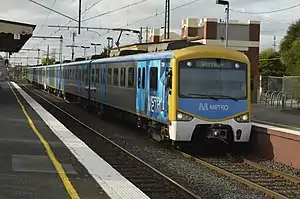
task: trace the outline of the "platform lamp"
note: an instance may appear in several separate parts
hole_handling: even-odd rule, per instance
[[[91,43],[92,47],[93,45],[95,50],[95,56],[97,52],[97,46],[101,46],[101,44],[100,43],[96,44],[97,43]]]
[[[229,1],[223,0],[216,0],[216,4],[222,5],[226,5],[227,6],[225,10],[226,12],[226,49],[228,46],[228,31],[229,15]]]

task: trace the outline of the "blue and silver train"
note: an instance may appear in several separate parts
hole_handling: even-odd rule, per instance
[[[116,115],[116,112],[120,113],[124,118],[133,120],[141,127],[147,130],[148,134],[156,140],[170,140],[176,145],[185,142],[211,140],[221,140],[229,144],[249,142],[251,130],[250,115],[250,64],[246,55],[234,50],[218,46],[199,45],[171,51],[138,54],[76,62],[53,65],[32,67],[28,68],[28,81],[38,85],[43,88],[51,90],[65,97],[76,97],[88,103],[96,104],[103,113]]]

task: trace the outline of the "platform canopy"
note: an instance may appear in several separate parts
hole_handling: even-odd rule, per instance
[[[33,32],[35,29],[36,25],[28,24],[17,22],[9,21],[0,19],[0,52],[8,52],[10,53],[19,52],[20,50],[25,44],[32,36]]]

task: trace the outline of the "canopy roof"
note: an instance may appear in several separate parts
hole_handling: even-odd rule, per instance
[[[9,53],[19,52],[20,50],[25,44],[32,36],[33,32],[35,29],[36,25],[28,24],[17,22],[9,21],[0,19],[0,52],[11,52]]]

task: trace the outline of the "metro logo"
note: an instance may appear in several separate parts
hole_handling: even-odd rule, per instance
[[[199,106],[199,111],[227,111],[229,110],[229,106],[225,104],[226,105],[218,104],[210,104],[210,105],[207,103],[200,103]]]

